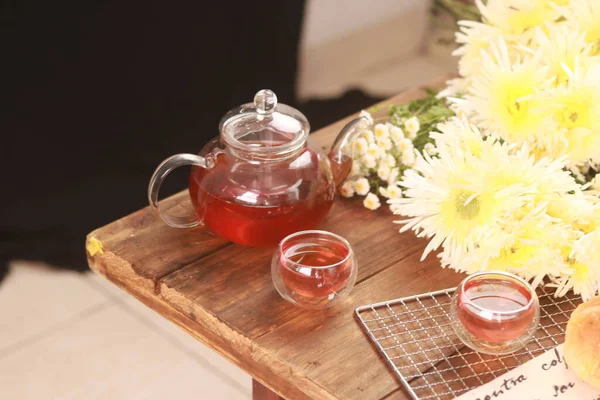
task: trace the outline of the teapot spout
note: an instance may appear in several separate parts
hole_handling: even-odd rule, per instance
[[[341,185],[351,171],[353,158],[353,152],[351,144],[354,137],[360,133],[370,125],[370,120],[365,116],[361,116],[347,123],[336,138],[328,155],[331,165],[335,183],[337,188]]]

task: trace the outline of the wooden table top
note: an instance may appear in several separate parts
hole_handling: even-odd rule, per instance
[[[304,311],[283,300],[273,287],[270,274],[270,265],[273,249],[241,247],[214,236],[202,228],[176,229],[166,226],[151,209],[147,207],[90,233],[87,240],[99,240],[104,252],[87,256],[92,269],[181,327],[202,342],[229,359],[273,391],[288,399],[408,399],[407,395],[388,366],[368,339],[354,315],[355,307],[367,304],[454,286],[460,282],[462,276],[451,270],[441,268],[437,259],[431,255],[423,262],[419,261],[425,242],[409,232],[400,234],[390,211],[383,206],[375,212],[364,209],[360,199],[338,198],[331,213],[321,228],[344,236],[354,248],[359,266],[357,283],[350,297],[334,308],[322,311]],[[311,135],[320,145],[328,146],[351,116]],[[172,211],[190,209],[189,195],[185,191],[164,201]],[[388,104],[406,102],[424,95],[423,88],[410,90],[384,102]]]

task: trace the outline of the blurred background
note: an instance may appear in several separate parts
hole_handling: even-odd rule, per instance
[[[3,71],[0,161],[3,181],[0,208],[0,348],[0,399],[127,399],[190,398],[250,399],[250,377],[87,270],[84,243],[86,233],[145,206],[148,180],[157,165],[167,156],[181,152],[196,152],[217,133],[219,120],[229,109],[252,100],[256,91],[269,87],[281,101],[304,112],[314,131],[376,102],[455,71],[456,61],[451,57],[453,22],[441,14],[439,0],[332,0],[237,2],[123,2],[9,2],[2,6]],[[183,172],[171,179],[167,192],[184,189],[187,178]]]

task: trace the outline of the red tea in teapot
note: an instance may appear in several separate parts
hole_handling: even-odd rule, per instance
[[[306,147],[298,158],[297,168],[291,168],[288,163],[274,163],[263,166],[270,173],[260,173],[255,165],[251,166],[235,160],[224,154],[218,155],[215,167],[209,171],[203,168],[193,167],[190,177],[190,193],[197,216],[212,232],[235,243],[251,246],[275,245],[283,238],[292,233],[317,227],[325,218],[332,206],[334,198],[334,189],[328,179],[319,173],[319,166],[318,154]]]
[[[219,123],[220,137],[208,143],[198,155],[186,153],[173,155],[162,162],[151,177],[148,189],[149,203],[168,226],[180,228],[189,228],[202,224],[218,236],[242,245],[255,246],[274,245],[293,232],[317,228],[332,207],[336,188],[343,182],[352,166],[350,151],[352,138],[370,122],[364,116],[350,121],[337,136],[327,156],[319,146],[312,144],[308,137],[310,128],[306,117],[296,109],[279,103],[271,90],[261,90],[255,95],[254,102],[242,105],[229,111]],[[189,183],[189,190],[196,215],[179,216],[161,212],[159,208],[159,193],[162,182],[177,167],[193,165]]]

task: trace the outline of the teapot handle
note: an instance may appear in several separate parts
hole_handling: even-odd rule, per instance
[[[372,121],[362,115],[352,120],[344,126],[334,141],[329,153],[329,158],[333,165],[334,178],[337,186],[339,186],[346,178],[350,171],[351,163],[353,157],[352,150],[350,147],[352,141],[355,136],[371,125]],[[346,167],[336,167],[336,165],[346,165]]]
[[[148,188],[148,199],[149,203],[157,212],[163,221],[169,226],[177,228],[189,228],[197,226],[201,223],[195,216],[176,216],[165,214],[161,212],[158,205],[160,188],[162,183],[166,178],[170,172],[179,167],[188,165],[197,166],[204,168],[211,168],[213,163],[203,157],[192,154],[176,154],[166,159],[157,167],[150,180]]]

